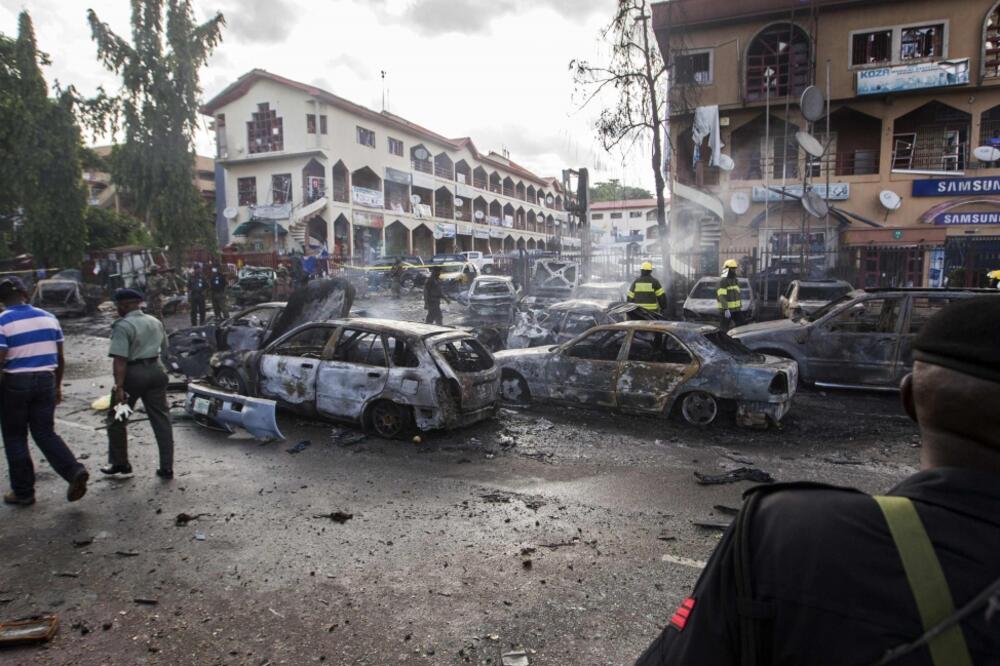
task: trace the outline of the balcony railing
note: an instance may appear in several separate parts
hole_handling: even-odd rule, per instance
[[[486,190],[488,186],[488,182],[485,177],[481,178],[474,176],[473,179],[473,186],[478,189]]]
[[[893,153],[892,170],[899,170],[961,171],[967,167],[969,159],[968,143],[961,143],[946,148],[938,147],[919,147],[915,149],[897,145]]]
[[[412,160],[411,163],[412,168],[416,171],[428,174],[433,174],[433,166],[432,162],[424,160]]]
[[[326,196],[326,182],[315,178],[311,178],[311,182],[306,183],[303,188],[303,201],[306,206]]]
[[[438,177],[447,179],[454,180],[454,171],[451,166],[443,165],[439,165],[435,164],[434,169],[434,174]]]
[[[840,176],[850,176],[873,175],[879,173],[880,160],[878,148],[858,149],[852,153],[844,153],[826,157],[821,161],[811,162],[811,176],[816,177],[822,177],[826,175],[826,170],[833,169],[833,175]]]
[[[509,186],[504,186],[502,189],[502,194],[507,197],[514,198],[514,188]]]

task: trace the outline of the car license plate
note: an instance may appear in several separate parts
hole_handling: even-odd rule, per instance
[[[200,415],[210,415],[211,400],[204,398],[195,398],[193,404],[193,412]]]

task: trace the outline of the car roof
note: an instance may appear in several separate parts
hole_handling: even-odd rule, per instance
[[[868,288],[864,289],[860,288],[855,290],[856,292],[867,293],[959,293],[982,294],[1000,294],[1000,290],[985,288],[944,288],[922,287],[904,287],[899,288]]]
[[[491,275],[480,275],[475,278],[475,282],[512,282],[513,278],[509,276]]]
[[[333,319],[320,322],[309,322],[313,323],[321,323],[340,326],[358,326],[389,333],[403,333],[409,335],[413,335],[423,338],[446,333],[465,333],[463,331],[448,327],[427,324],[407,321],[376,318],[357,317],[345,319]]]
[[[691,322],[669,321],[662,321],[628,320],[626,321],[607,325],[603,328],[630,329],[655,329],[662,330],[666,332],[682,332],[700,334],[707,334],[719,329],[715,326]]]
[[[841,286],[845,285],[850,286],[850,283],[845,280],[837,279],[800,280],[796,279],[791,282],[806,286]]]
[[[559,311],[578,309],[582,310],[591,309],[602,311],[607,309],[607,302],[591,299],[571,299],[549,305],[547,309]]]

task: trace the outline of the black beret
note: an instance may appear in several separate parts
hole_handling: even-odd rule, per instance
[[[137,290],[129,288],[123,288],[115,291],[112,297],[113,301],[117,302],[130,301],[136,300],[141,301],[145,299],[143,293]]]
[[[991,381],[1000,382],[1000,293],[996,296],[986,296],[959,300],[946,307],[929,319],[913,342],[914,359],[941,366]]]

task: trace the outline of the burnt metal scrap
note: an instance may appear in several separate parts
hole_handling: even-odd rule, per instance
[[[507,341],[507,349],[515,349],[563,343],[585,332],[594,326],[624,321],[636,307],[628,305],[611,305],[601,301],[581,299],[573,299],[550,305],[543,310],[526,310],[518,313],[515,323],[510,330]]]
[[[553,259],[541,259],[536,262],[532,276],[528,286],[528,294],[522,301],[522,306],[528,308],[540,308],[550,304],[567,300],[572,298],[580,277],[580,268],[578,263],[569,261]]]
[[[82,316],[88,313],[92,309],[84,295],[83,289],[80,283],[74,280],[53,278],[38,281],[32,294],[30,301],[32,305],[46,310],[59,318],[70,316]]]
[[[773,483],[774,479],[770,474],[757,468],[741,467],[722,474],[714,475],[703,474],[696,471],[693,473],[699,485],[717,485],[733,483],[741,481],[751,481],[757,483]]]

